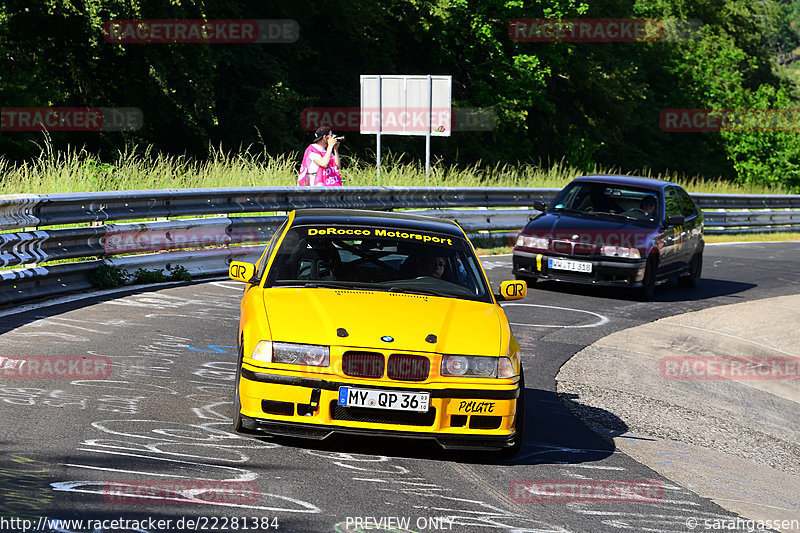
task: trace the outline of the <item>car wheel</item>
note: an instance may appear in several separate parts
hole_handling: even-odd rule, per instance
[[[502,449],[500,453],[501,457],[512,457],[518,453],[521,448],[524,436],[525,418],[525,392],[524,373],[521,372],[520,377],[520,392],[517,403],[516,415],[514,425],[516,437],[514,444],[510,447]]]
[[[687,275],[678,277],[678,282],[681,287],[688,288],[695,288],[700,280],[702,269],[702,250],[695,253],[692,257],[689,267],[689,271]]]
[[[650,258],[647,262],[641,288],[639,288],[637,296],[640,301],[646,302],[652,299],[655,291],[656,274],[657,266],[657,260],[654,258]]]
[[[235,431],[242,432],[243,430],[241,412],[241,405],[239,393],[239,384],[241,377],[243,358],[243,347],[240,341],[238,355],[237,371],[235,377],[234,400],[234,408],[233,427]]]
[[[525,281],[527,286],[531,288],[535,286],[538,280],[537,278],[516,275],[515,278],[516,280]]]

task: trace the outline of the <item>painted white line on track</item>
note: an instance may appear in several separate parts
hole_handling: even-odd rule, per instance
[[[594,465],[574,464],[566,465],[572,468],[594,469],[599,470],[605,470],[624,471],[628,469],[621,467],[614,466]]]
[[[86,299],[95,298],[125,292],[132,292],[135,294],[144,289],[161,288],[166,288],[186,283],[181,281],[174,282],[165,282],[149,284],[126,286],[112,289],[100,290],[81,294],[58,297],[51,300],[27,304],[22,304],[16,307],[8,309],[0,310],[0,318],[29,311],[78,301]],[[193,280],[193,282],[205,283],[208,280],[218,280],[227,279],[227,275],[223,277],[211,277],[204,279]]]
[[[172,478],[180,478],[189,479],[191,477],[172,474],[166,474],[150,472],[131,470],[108,468],[68,463],[59,463],[59,465],[70,467],[104,471],[124,473],[140,475],[154,476],[158,476]]]
[[[546,305],[518,303],[499,304],[504,307],[513,306],[539,307],[549,309],[554,309],[588,314],[596,317],[600,320],[590,324],[578,325],[550,325],[538,324],[516,323],[512,322],[511,325],[534,327],[557,328],[581,328],[598,327],[609,322],[609,318],[594,312],[584,310]]]
[[[210,283],[210,285],[228,289],[238,290],[242,290],[244,285],[242,282],[234,281],[215,281]]]

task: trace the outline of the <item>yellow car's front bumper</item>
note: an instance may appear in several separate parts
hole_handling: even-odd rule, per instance
[[[445,449],[498,449],[514,446],[522,436],[517,434],[515,423],[517,400],[520,396],[519,381],[505,380],[489,388],[484,384],[434,383],[391,382],[336,376],[321,376],[317,374],[281,374],[244,363],[239,384],[243,428],[270,434],[317,439],[322,440],[335,433],[361,434],[434,439]],[[344,386],[359,387],[377,390],[431,393],[428,412],[348,407],[338,405],[339,388]]]

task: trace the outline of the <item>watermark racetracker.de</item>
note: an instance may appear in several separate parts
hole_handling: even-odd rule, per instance
[[[534,234],[519,234],[516,242],[517,246],[543,251],[552,251],[560,253],[583,253],[598,252],[604,255],[622,255],[615,253],[621,249],[628,250],[628,258],[632,250],[646,249],[651,246],[663,247],[663,242],[655,242],[652,231],[631,229],[619,230],[597,230],[586,228],[575,228],[567,230],[538,232]],[[607,254],[609,248],[615,248],[613,252]],[[642,217],[646,217],[646,213],[639,213]]]
[[[258,499],[258,485],[254,482],[233,481],[183,480],[132,480],[108,482],[104,486],[103,494],[105,502],[116,504],[145,504],[160,503],[167,504],[190,503],[211,503],[245,505],[255,503]]]
[[[91,107],[2,107],[0,111],[0,133],[7,132],[30,132],[34,131],[69,132],[92,132],[133,131],[141,129],[143,125],[143,114],[141,109],[133,107],[117,108]]]
[[[199,228],[172,228],[161,230],[142,226],[131,229],[117,230],[111,230],[100,239],[100,244],[108,255],[139,252],[180,250],[190,248],[216,248],[239,244],[253,244],[270,240],[261,234],[254,231],[242,231],[230,232],[222,229],[215,231],[211,229]]]
[[[662,501],[664,494],[664,485],[661,481],[653,479],[529,479],[527,480],[514,480],[509,485],[508,493],[511,500],[517,503],[560,503],[583,502],[645,502],[650,503]]]
[[[5,379],[106,379],[110,377],[112,372],[112,364],[110,358],[106,356],[86,355],[62,356],[26,356],[0,356],[0,380]]]
[[[800,109],[796,108],[778,109],[721,109],[670,108],[661,110],[659,117],[659,124],[661,131],[679,133],[714,132],[795,132],[800,131]]]
[[[496,113],[493,107],[475,107],[431,108],[384,108],[380,110],[376,108],[340,107],[316,107],[302,109],[300,116],[301,127],[307,131],[313,131],[322,126],[329,126],[335,131],[356,131],[365,130],[376,131],[380,124],[382,133],[425,132],[429,122],[431,130],[436,132],[457,131],[490,131],[496,128]]]
[[[681,356],[677,357],[662,357],[659,362],[659,370],[662,378],[669,380],[731,380],[735,381],[772,380],[795,380],[800,379],[800,358],[792,357],[730,357]]]
[[[145,533],[196,531],[257,531],[280,530],[279,518],[272,516],[203,516],[167,518],[148,516],[133,518],[122,516],[95,518],[50,518],[42,515],[35,519],[12,516],[8,517],[0,515],[0,531],[11,533],[44,532],[67,533],[76,533],[88,531],[95,533],[117,531]]]
[[[644,19],[622,18],[588,18],[566,19],[544,18],[520,18],[509,21],[509,38],[517,42],[543,43],[548,42],[587,42],[591,43],[612,42],[653,42],[667,40],[689,39],[698,33],[703,24],[699,19]]]
[[[179,43],[194,44],[246,44],[267,43],[288,44],[299,40],[299,25],[296,20],[288,19],[243,20],[210,20],[194,19],[174,20],[117,19],[106,21],[104,25],[104,37],[107,42],[117,44],[175,44]]]
[[[509,35],[512,40],[519,42],[630,42],[657,41],[662,39],[664,35],[664,27],[660,20],[650,19],[563,19],[542,18],[537,19],[515,19],[509,22]]]

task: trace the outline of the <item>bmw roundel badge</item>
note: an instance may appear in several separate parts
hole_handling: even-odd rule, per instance
[[[390,343],[394,341],[394,338],[390,336],[386,335],[388,336],[383,336],[379,339],[382,341],[388,343]]]

